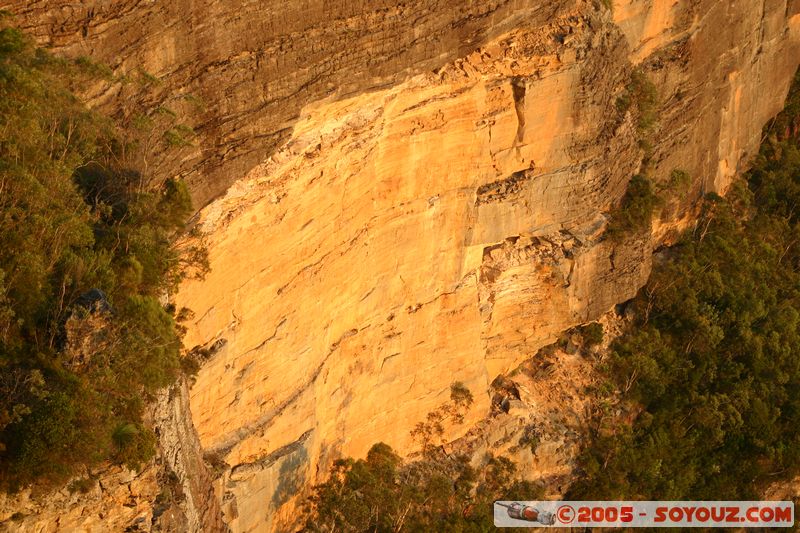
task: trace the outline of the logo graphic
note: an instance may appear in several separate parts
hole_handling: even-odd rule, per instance
[[[612,528],[743,528],[792,528],[795,523],[794,503],[790,501],[518,501],[496,501],[494,505],[494,525],[500,527],[537,528],[541,527]]]
[[[529,522],[537,522],[543,525],[552,525],[555,523],[555,519],[552,513],[545,511],[540,511],[539,509],[516,502],[508,504],[496,502],[497,506],[506,508],[509,517],[513,519],[526,521]]]

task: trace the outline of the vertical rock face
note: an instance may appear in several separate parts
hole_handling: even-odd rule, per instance
[[[398,3],[392,0],[174,0],[167,2],[148,0],[0,0],[0,8],[11,11],[23,27],[55,51],[73,56],[89,56],[126,75],[125,81],[146,77],[147,90],[132,90],[124,81],[92,92],[93,100],[125,116],[164,104],[190,117],[191,124],[200,135],[197,149],[155,161],[154,173],[179,173],[189,180],[197,204],[205,204],[262,161],[289,138],[293,122],[304,104],[331,95],[353,94],[398,82],[412,72],[428,70],[469,52],[487,40],[532,18],[545,20],[576,0],[423,0]]]
[[[162,78],[162,85],[141,95],[141,105],[156,105],[178,94],[198,93],[207,106],[196,114],[199,148],[176,160],[162,160],[156,168],[186,175],[201,202],[227,191],[200,211],[198,222],[208,241],[212,272],[203,282],[185,282],[178,301],[196,312],[185,343],[213,349],[191,390],[191,412],[204,453],[218,466],[215,485],[225,521],[235,531],[284,530],[304,487],[322,477],[337,454],[363,455],[374,441],[385,441],[403,453],[415,449],[408,430],[447,399],[451,382],[462,381],[476,397],[468,423],[488,410],[490,381],[532,355],[568,327],[592,319],[633,296],[649,275],[651,250],[692,217],[692,201],[705,191],[723,191],[759,145],[762,124],[779,110],[800,57],[800,2],[780,0],[757,2],[614,0],[610,9],[584,1],[395,2],[146,2],[1,1],[35,34],[66,54],[90,54],[123,72],[141,68]],[[665,183],[673,169],[685,169],[694,179],[688,198],[665,207],[652,231],[615,243],[602,237],[608,214],[647,155],[655,182]],[[617,105],[636,67],[659,89],[658,123],[651,133],[638,129],[636,111]],[[118,87],[90,94],[94,103],[109,106]],[[450,429],[448,437],[457,438],[467,426]]]
[[[197,433],[190,415],[188,384],[181,381],[170,389],[162,392],[154,406],[153,417],[159,443],[159,461],[162,465],[160,496],[154,502],[152,529],[163,531],[201,532],[214,531],[223,532],[229,530],[223,519],[219,502],[212,483],[212,477],[205,462]]]
[[[761,125],[781,109],[788,85],[798,61],[796,50],[800,21],[800,4],[797,0],[738,3],[734,2],[697,2],[693,8],[676,2],[614,0],[613,18],[631,46],[631,61],[647,65],[664,100],[659,134],[656,140],[657,163],[662,171],[671,166],[685,168],[699,181],[704,191],[722,192],[760,146]]]
[[[554,18],[529,20],[459,59],[394,86],[345,99],[328,99],[306,105],[286,144],[201,213],[200,224],[208,234],[213,272],[205,282],[185,285],[181,301],[197,313],[188,343],[223,346],[205,365],[192,391],[192,410],[204,448],[224,458],[231,468],[219,481],[227,520],[237,532],[281,527],[301,486],[320,477],[336,454],[362,455],[378,439],[404,452],[415,449],[408,430],[447,398],[450,383],[460,381],[477,394],[472,421],[488,409],[487,384],[499,373],[514,367],[569,326],[595,318],[615,304],[631,298],[648,277],[650,250],[691,215],[691,201],[705,191],[724,191],[737,171],[758,148],[761,125],[780,108],[797,62],[799,20],[790,4],[695,3],[615,2],[612,14],[584,5],[564,6]],[[608,213],[640,166],[643,136],[649,137],[653,179],[663,183],[679,167],[695,179],[688,201],[664,211],[653,233],[615,245],[601,237]],[[639,131],[633,114],[620,112],[616,103],[636,65],[656,84],[659,93],[658,126],[650,135]]]

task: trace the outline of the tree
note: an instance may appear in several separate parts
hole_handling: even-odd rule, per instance
[[[141,420],[145,403],[154,391],[173,382],[180,368],[180,333],[170,309],[161,304],[185,275],[201,275],[208,268],[203,248],[176,245],[192,209],[187,188],[181,181],[145,178],[140,170],[127,166],[125,137],[111,121],[87,109],[69,88],[87,77],[85,61],[60,60],[35,47],[19,29],[0,28],[0,371],[0,486],[9,490],[31,483],[61,483],[82,466],[109,459],[137,467],[154,453],[154,437]]]

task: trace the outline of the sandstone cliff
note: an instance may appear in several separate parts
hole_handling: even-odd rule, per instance
[[[462,1],[416,0],[400,3],[389,0],[286,1],[212,0],[181,0],[166,2],[147,0],[0,0],[0,7],[13,13],[24,29],[55,50],[71,56],[89,56],[132,78],[142,73],[162,80],[144,89],[121,83],[95,88],[93,99],[122,115],[134,115],[142,109],[166,104],[187,114],[201,138],[196,150],[186,150],[181,157],[158,160],[156,173],[180,173],[188,178],[197,202],[203,204],[221,193],[289,139],[293,123],[305,104],[332,95],[352,95],[399,82],[413,72],[429,70],[474,50],[477,46],[533,17],[544,21],[575,0],[477,0]]]
[[[708,191],[724,191],[759,145],[762,124],[779,110],[800,57],[800,1],[755,2],[615,0],[610,5],[576,0],[464,2],[221,2],[0,1],[34,34],[66,55],[90,55],[122,73],[142,69],[162,80],[146,89],[118,83],[90,90],[90,101],[113,110],[119,94],[146,108],[198,94],[203,109],[181,108],[198,133],[197,145],[183,149],[181,157],[156,159],[156,171],[185,175],[202,205],[197,221],[208,241],[212,271],[204,282],[186,282],[178,300],[196,312],[185,342],[211,353],[191,389],[191,413],[204,454],[217,468],[214,484],[225,520],[234,531],[266,531],[286,528],[304,486],[321,478],[338,454],[361,455],[378,439],[405,453],[414,450],[408,429],[446,399],[450,383],[461,380],[476,396],[467,424],[453,428],[448,437],[457,438],[488,411],[493,378],[529,358],[566,328],[595,318],[633,296],[648,276],[651,252],[691,220],[693,200]],[[615,244],[602,236],[609,212],[647,156],[654,180],[665,183],[673,169],[684,169],[694,178],[690,193],[665,207],[652,232]],[[637,127],[637,110],[618,106],[636,67],[658,87],[657,125],[647,133]]]

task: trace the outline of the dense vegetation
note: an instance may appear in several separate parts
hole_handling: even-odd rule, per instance
[[[768,484],[800,473],[800,210],[800,150],[791,126],[797,124],[800,89],[800,78],[783,115],[767,128],[767,138],[746,183],[737,183],[725,198],[708,197],[699,221],[656,267],[646,287],[632,304],[637,318],[634,327],[615,342],[607,367],[608,377],[623,410],[623,417],[609,415],[599,418],[592,443],[583,457],[584,476],[572,489],[573,498],[716,499],[757,499]]]
[[[0,486],[9,490],[31,482],[61,482],[84,466],[109,458],[135,467],[154,453],[155,437],[141,420],[148,395],[173,381],[179,369],[180,340],[174,315],[160,303],[197,259],[202,267],[202,252],[188,259],[173,242],[192,210],[186,186],[177,181],[158,181],[137,171],[130,155],[137,152],[135,136],[121,136],[109,121],[88,110],[70,91],[71,84],[86,81],[94,69],[86,61],[72,62],[57,59],[32,45],[20,31],[0,28]]]

